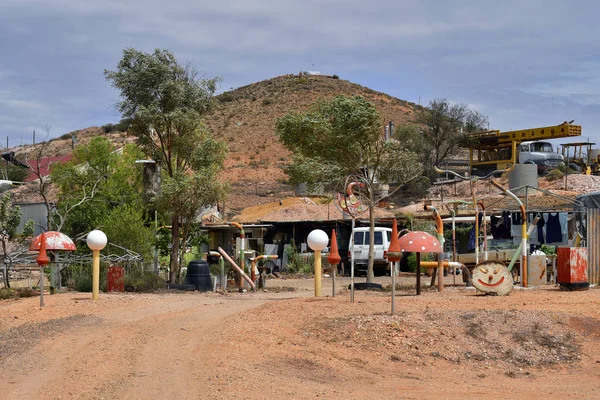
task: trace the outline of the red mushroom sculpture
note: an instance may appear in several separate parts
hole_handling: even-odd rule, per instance
[[[75,251],[76,247],[73,241],[66,235],[57,231],[48,231],[35,237],[30,246],[28,251],[40,251],[41,255],[41,247],[42,239],[45,244],[45,250],[54,251]],[[56,283],[56,273],[54,269],[56,267],[52,267],[51,278],[51,292],[53,294]],[[44,291],[42,287],[40,291]]]
[[[332,297],[335,297],[336,285],[336,274],[337,266],[341,261],[341,257],[339,254],[337,243],[336,232],[334,228],[332,231],[330,252],[328,258],[329,263],[332,267]]]
[[[422,231],[414,231],[406,234],[399,239],[400,251],[403,252],[416,252],[416,267],[417,287],[416,289],[417,295],[420,295],[420,253],[440,253],[442,250],[440,243],[437,238],[430,234]]]

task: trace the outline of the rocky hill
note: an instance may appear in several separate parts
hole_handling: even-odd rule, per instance
[[[286,75],[244,86],[217,96],[217,102],[211,113],[206,117],[206,122],[211,131],[228,143],[230,151],[223,176],[232,183],[232,191],[227,207],[237,212],[246,207],[273,201],[273,199],[293,195],[293,188],[287,184],[287,177],[282,169],[290,160],[290,154],[282,144],[278,142],[275,132],[275,121],[290,111],[307,109],[313,102],[320,98],[328,98],[338,95],[361,95],[373,102],[378,109],[384,121],[393,120],[397,125],[411,120],[413,113],[419,106],[347,81],[327,76],[312,76]]]
[[[290,161],[290,154],[277,139],[275,132],[275,124],[278,118],[293,110],[305,110],[317,99],[328,98],[338,95],[361,95],[373,102],[377,107],[382,117],[382,130],[384,121],[394,120],[397,125],[411,120],[413,113],[419,106],[336,77],[325,76],[287,75],[247,85],[216,96],[214,106],[205,119],[207,126],[215,135],[228,143],[229,151],[222,177],[230,181],[232,190],[226,205],[229,216],[237,214],[244,208],[275,201],[294,194],[293,189],[287,182],[287,176],[282,170]],[[106,134],[101,128],[92,127],[76,131],[78,145],[84,143],[97,135],[105,135],[118,147],[135,140],[122,132]],[[46,148],[48,156],[66,155],[72,152],[71,134],[66,134],[51,141]],[[23,156],[35,150],[39,146],[25,146],[10,149]]]

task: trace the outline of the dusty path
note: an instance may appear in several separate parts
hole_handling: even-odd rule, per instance
[[[59,317],[67,316],[66,310],[79,317],[64,320],[65,327],[61,327],[58,333],[51,331],[37,343],[26,343],[27,350],[20,349],[15,357],[7,357],[0,368],[5,384],[0,393],[0,397],[8,399],[39,398],[141,398],[179,398],[193,380],[205,369],[204,357],[211,353],[213,341],[212,332],[227,316],[240,313],[263,304],[265,300],[226,298],[215,295],[110,295],[104,304],[95,305],[80,294],[64,294],[49,299],[48,316]],[[25,299],[31,312],[44,313],[35,308],[35,299]],[[27,335],[27,326],[21,326],[22,334]],[[20,310],[11,310],[16,316]],[[190,398],[198,397],[190,393]]]
[[[349,303],[347,291],[335,298],[312,299],[312,280],[277,281],[277,285],[297,287],[295,292],[220,295],[188,293],[102,295],[100,302],[90,302],[88,294],[74,293],[49,296],[46,307],[40,311],[35,298],[0,302],[0,399],[203,399],[232,398],[357,399],[434,398],[461,399],[485,396],[489,398],[586,399],[600,398],[600,289],[568,294],[553,289],[516,291],[506,298],[477,296],[473,291],[452,288],[441,294],[426,291],[423,296],[397,296],[398,315],[389,317],[389,293],[357,293],[356,303]],[[547,349],[528,341],[525,353],[503,357],[505,349],[512,349],[516,334],[529,341],[537,334],[546,340]],[[538,355],[566,361],[546,364],[540,362]],[[513,364],[517,355],[532,365]],[[498,349],[497,353],[486,353],[486,345]],[[487,323],[487,317],[499,320]]]

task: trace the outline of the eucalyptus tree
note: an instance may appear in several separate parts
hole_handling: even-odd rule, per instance
[[[374,104],[362,97],[337,96],[331,99],[323,99],[316,102],[306,111],[289,113],[277,121],[276,128],[280,140],[293,154],[293,162],[287,170],[292,182],[297,183],[306,182],[309,186],[320,185],[331,188],[337,187],[350,175],[358,175],[366,185],[366,195],[371,229],[367,281],[373,280],[375,207],[380,200],[393,194],[406,183],[421,175],[423,167],[417,154],[409,150],[401,143],[396,140],[385,140],[382,120]],[[380,187],[384,184],[391,184],[395,187],[385,195],[381,194]]]

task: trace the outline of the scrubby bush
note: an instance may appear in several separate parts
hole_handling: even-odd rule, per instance
[[[336,74],[335,74],[331,77],[334,79],[339,79],[339,76]]]
[[[262,104],[265,106],[273,104],[274,102],[273,100],[269,98],[265,98],[264,100],[263,98]]]
[[[18,182],[23,182],[28,175],[30,174],[30,170],[28,168],[22,167],[12,164],[8,164],[6,167],[7,176],[8,180]]]
[[[227,102],[231,102],[235,100],[235,96],[230,92],[225,92],[218,96],[217,95],[217,99],[221,102],[223,103]]]
[[[557,168],[558,169],[553,169],[548,172],[546,176],[546,179],[549,181],[555,181],[560,179],[564,177],[565,174],[561,170]]]
[[[137,271],[129,274],[125,276],[124,287],[125,285],[125,291],[130,292],[153,292],[159,289],[164,288],[165,284],[164,280],[160,276],[155,273],[151,271]]]

